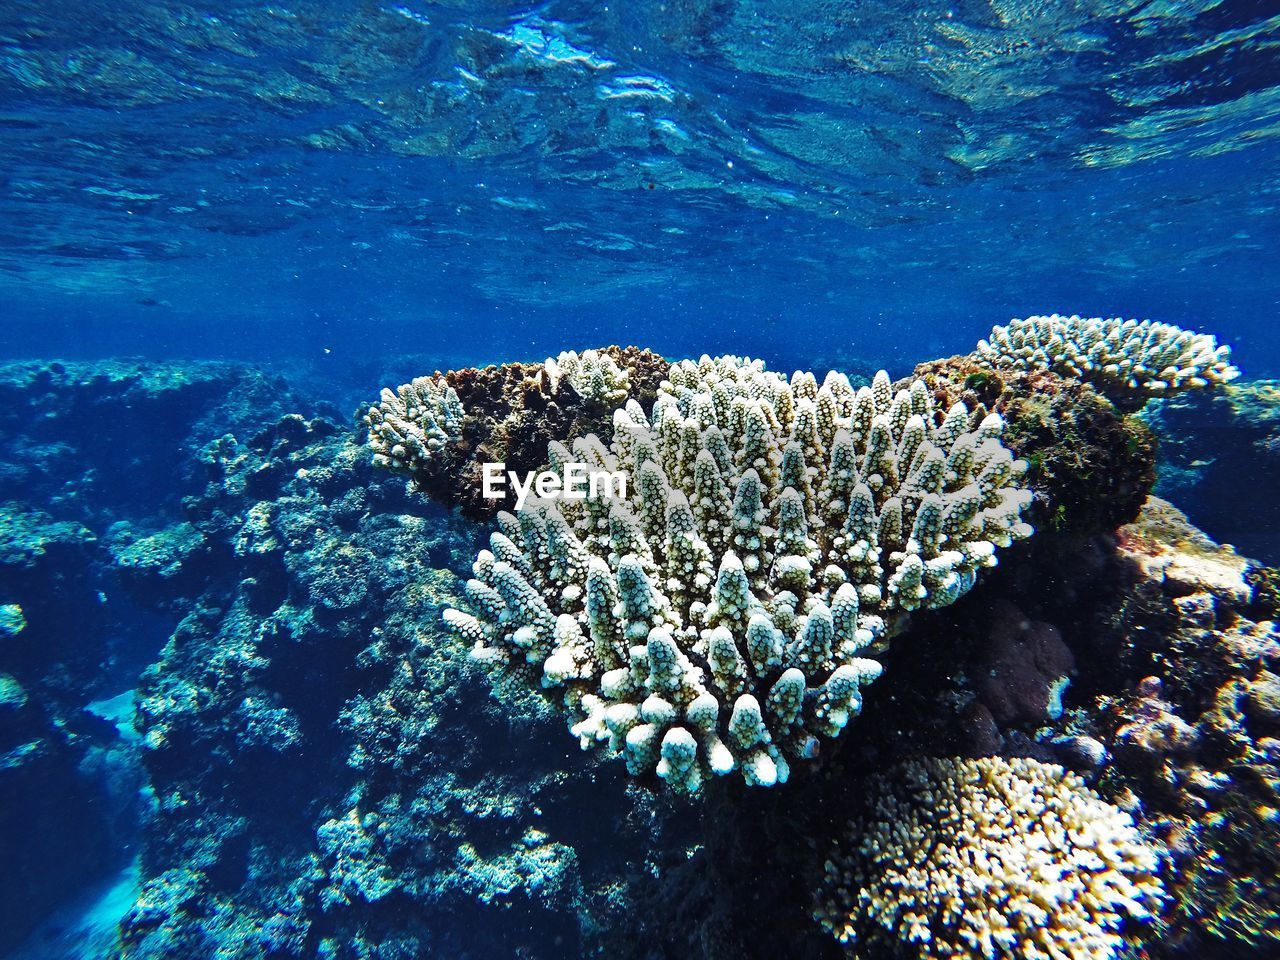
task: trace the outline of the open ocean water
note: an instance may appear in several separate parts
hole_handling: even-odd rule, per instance
[[[690,0],[213,3],[0,1],[0,958],[18,960],[801,957],[1117,960],[1280,956],[1280,4],[1265,2]],[[485,463],[511,482],[573,462],[626,477],[623,497],[485,499]]]

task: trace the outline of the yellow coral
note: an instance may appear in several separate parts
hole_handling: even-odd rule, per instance
[[[1019,957],[1029,960],[1100,960],[1114,956],[1124,942],[1120,928],[1125,918],[1150,919],[1164,900],[1154,851],[1142,842],[1130,816],[1091,792],[1080,778],[1056,766],[1029,759],[932,759],[906,764],[876,787],[871,814],[858,824],[828,861],[814,917],[852,952],[865,943],[919,958]]]

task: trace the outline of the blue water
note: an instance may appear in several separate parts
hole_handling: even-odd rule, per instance
[[[1272,320],[1277,304],[1277,79],[1275,6],[1265,3],[1090,4],[757,2],[212,4],[122,3],[89,7],[12,1],[0,8],[0,154],[3,158],[0,355],[142,354],[353,359],[424,347],[470,359],[536,358],[569,346],[635,341],[670,355],[733,350],[787,363],[846,354],[897,366],[966,349],[994,323],[1036,312],[1147,316],[1218,333],[1253,376],[1280,371]]]
[[[972,631],[922,667],[923,707],[905,680],[880,705],[874,734],[835,755],[832,792],[764,800],[707,820],[638,789],[618,763],[593,766],[559,722],[502,713],[438,626],[486,532],[373,469],[350,413],[415,375],[615,344],[646,347],[670,359],[729,353],[764,358],[772,369],[907,374],[916,363],[969,352],[994,324],[1042,313],[1149,318],[1217,336],[1249,382],[1280,376],[1280,3],[1275,0],[547,0],[332,0],[237,2],[0,0],[0,621],[0,958],[7,960],[389,960],[444,956],[699,956],[731,928],[759,955],[836,956],[835,942],[810,921],[811,868],[859,797],[839,793],[884,751],[944,749],[929,721],[969,734],[972,649],[997,634],[1024,653],[1036,641],[1076,657],[1063,715],[988,719],[1003,756],[1034,756],[1082,733],[1138,741],[1140,775],[1107,767],[1106,789],[1145,810],[1185,911],[1146,941],[1155,960],[1276,956],[1280,940],[1257,930],[1279,917],[1280,645],[1264,601],[1190,578],[1108,607],[1140,564],[1113,567],[1111,531],[1062,547],[1063,571],[1005,580],[991,605],[975,590]],[[1162,451],[1156,488],[1216,540],[1272,567],[1280,563],[1280,387],[1251,385],[1241,411],[1215,396],[1153,407]],[[1195,726],[1207,757],[1175,740]],[[1218,608],[1214,629],[1186,624]],[[1201,848],[1196,817],[1217,826]]]

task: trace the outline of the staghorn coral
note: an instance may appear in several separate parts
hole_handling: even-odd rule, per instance
[[[1212,336],[1192,333],[1172,325],[1148,321],[1053,315],[1012,320],[1007,326],[995,326],[987,339],[980,341],[973,356],[995,369],[1014,368],[1050,370],[1091,383],[1115,402],[1136,409],[1149,397],[1164,396],[1226,383],[1240,374],[1228,361],[1230,348],[1218,345]]]
[[[581,745],[623,755],[632,774],[654,772],[680,792],[698,793],[709,776],[739,770],[748,784],[768,786],[787,780],[791,761],[815,755],[819,736],[835,737],[861,709],[860,688],[879,676],[880,664],[861,655],[874,643],[899,631],[909,610],[947,606],[972,587],[981,568],[995,564],[995,551],[1032,532],[1019,516],[1031,497],[1018,484],[1024,468],[998,440],[1004,423],[994,414],[975,423],[962,404],[940,416],[923,382],[893,393],[886,373],[856,392],[843,375],[829,374],[820,389],[812,374],[796,372],[790,382],[754,361],[706,357],[673,365],[650,418],[634,402],[617,411],[611,448],[592,436],[550,447],[553,467],[575,462],[628,476],[625,499],[593,495],[581,501],[531,502],[516,516],[501,514],[489,549],[479,553],[467,593],[478,616],[449,609],[445,622],[500,674],[515,672],[561,696]]]
[[[363,419],[369,429],[369,442],[374,451],[374,465],[407,472],[426,470],[432,458],[449,442],[457,439],[461,429],[464,413],[456,390],[440,377],[419,377],[393,391],[384,387],[379,403],[368,408]]]
[[[384,390],[381,401],[363,413],[376,465],[408,475],[414,486],[445,505],[457,505],[469,519],[486,521],[515,502],[511,499],[489,500],[482,497],[482,464],[497,461],[521,474],[545,467],[549,441],[569,442],[578,436],[607,430],[614,405],[628,397],[648,411],[670,364],[658,355],[640,348],[611,346],[534,364],[518,363],[454,370],[420,378],[396,391]],[[459,415],[454,426],[444,421],[436,405],[415,399],[425,390],[441,396],[440,407]],[[414,440],[406,446],[404,439],[410,434]],[[405,419],[411,407],[414,417]],[[562,389],[565,379],[571,389]]]
[[[1154,852],[1142,843],[1131,818],[1090,791],[1079,777],[1035,760],[986,758],[975,760],[931,759],[906,763],[894,774],[875,782],[869,814],[828,861],[814,918],[852,952],[866,945],[882,947],[892,955],[925,958],[957,958],[1009,956],[1093,960],[1115,956],[1125,942],[1119,930],[1124,918],[1150,919],[1164,901]]]
[[[604,404],[617,404],[626,400],[630,387],[630,379],[627,371],[619,366],[612,356],[605,352],[589,349],[580,355],[574,351],[566,351],[544,361],[544,367],[551,382],[553,392],[557,392],[562,384],[568,384],[581,398]]]
[[[957,356],[918,364],[911,377],[924,380],[941,408],[961,401],[978,416],[991,412],[999,414],[1007,425],[1000,441],[1030,466],[1026,482],[1036,495],[1026,518],[1038,529],[1085,536],[1109,532],[1135,518],[1155,482],[1156,440],[1139,417],[1124,414],[1089,384],[1044,370],[986,369],[973,356]]]

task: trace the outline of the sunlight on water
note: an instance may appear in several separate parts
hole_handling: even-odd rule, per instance
[[[131,3],[66,21],[44,4],[12,3],[1,12],[0,90],[6,101],[0,141],[11,162],[0,211],[8,222],[2,288],[18,308],[11,344],[76,298],[108,341],[139,348],[157,327],[173,351],[187,340],[217,350],[201,307],[209,292],[240,290],[266,310],[290,312],[359,350],[361,326],[445,330],[460,316],[500,342],[514,319],[560,301],[597,315],[604,338],[622,340],[623,314],[666,326],[677,315],[707,335],[728,315],[755,316],[765,353],[779,349],[788,321],[820,317],[827,336],[858,340],[875,353],[878,324],[947,321],[972,340],[988,321],[1047,308],[1138,313],[1253,332],[1252,313],[1275,303],[1263,270],[1276,229],[1274,18],[1247,6],[1223,4],[1022,4],[639,3],[604,5],[560,2],[529,10],[504,4],[223,6],[214,14],[158,3]],[[228,321],[255,324],[237,302],[223,298]]]

